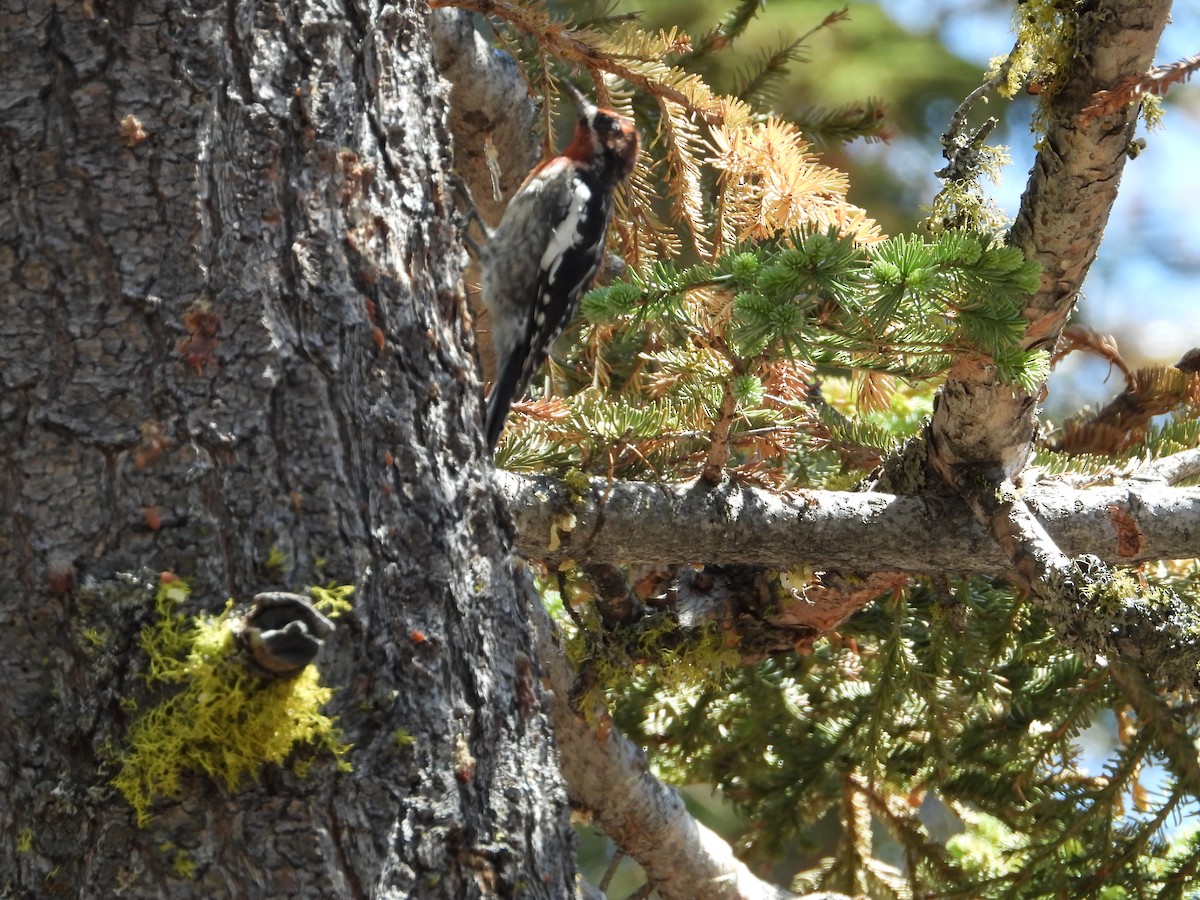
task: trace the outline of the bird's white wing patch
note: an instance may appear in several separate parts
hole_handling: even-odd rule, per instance
[[[570,201],[566,215],[553,231],[540,261],[540,269],[547,273],[549,280],[553,281],[557,270],[568,249],[576,242],[579,225],[586,211],[592,192],[582,179],[574,179]]]

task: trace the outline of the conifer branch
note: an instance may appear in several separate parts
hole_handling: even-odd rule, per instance
[[[953,497],[811,490],[781,494],[740,484],[614,482],[598,477],[571,488],[555,478],[498,471],[494,475],[517,526],[516,549],[526,557],[556,563],[564,560],[678,564],[697,563],[758,565],[784,572],[804,563],[821,569],[926,573],[1005,573],[1013,566],[963,504]],[[1200,488],[1174,488],[1136,478],[1078,490],[1050,480],[1023,487],[1021,497],[1063,552],[1073,557],[1090,552],[1114,566],[1153,560],[1188,559],[1200,555]],[[548,545],[559,515],[570,514],[575,523],[553,550]]]
[[[1170,366],[1152,366],[1126,373],[1127,387],[1097,412],[1083,415],[1065,423],[1062,434],[1055,443],[1055,449],[1074,454],[1085,453],[1119,456],[1136,444],[1144,443],[1154,417],[1170,413],[1184,413],[1200,404],[1200,374],[1185,372]]]
[[[641,865],[649,881],[664,900],[805,900],[757,878],[734,856],[728,844],[689,814],[679,793],[660,782],[648,768],[643,751],[618,732],[603,712],[601,727],[592,727],[568,702],[573,693],[577,675],[559,647],[550,620],[536,600],[531,604],[541,667],[550,684],[549,701],[560,765],[573,804],[589,812],[618,847]],[[808,900],[849,900],[839,894],[810,895]]]
[[[825,146],[848,142],[860,137],[869,142],[889,140],[892,133],[886,121],[887,108],[882,101],[872,98],[859,102],[851,102],[839,107],[819,107],[796,111],[793,121],[801,133],[818,145]]]
[[[1083,351],[1101,357],[1120,370],[1128,385],[1133,380],[1133,373],[1121,356],[1114,336],[1102,334],[1077,323],[1065,328],[1050,360],[1052,369],[1072,352]]]
[[[1200,477],[1200,448],[1193,448],[1165,457],[1148,461],[1136,469],[1132,477],[1149,481],[1160,481],[1168,485],[1175,485],[1185,480]]]
[[[1128,665],[1118,664],[1113,667],[1112,675],[1137,713],[1137,728],[1152,736],[1154,746],[1161,749],[1180,788],[1192,796],[1200,796],[1200,761],[1194,743],[1194,739],[1182,725],[1180,710],[1172,706],[1172,702],[1161,693],[1160,686],[1156,684],[1144,673]]]
[[[714,52],[725,49],[740,37],[762,9],[764,5],[760,0],[739,0],[736,4],[722,19],[720,23],[703,36],[697,44],[691,56],[692,61],[698,60]]]
[[[1195,55],[1167,64],[1153,67],[1146,73],[1126,77],[1114,89],[1097,91],[1093,97],[1093,102],[1082,110],[1079,119],[1080,126],[1086,126],[1097,116],[1109,115],[1147,95],[1164,96],[1173,85],[1187,81],[1200,67],[1200,55]]]
[[[1010,562],[1015,581],[1036,597],[1061,637],[1084,658],[1105,665],[1136,665],[1158,684],[1177,691],[1193,691],[1200,686],[1200,644],[1194,637],[1200,630],[1200,616],[1194,607],[1169,591],[1142,589],[1135,579],[1118,579],[1104,561],[1090,554],[1073,558],[1061,551],[1010,482],[992,483],[988,467],[965,467],[950,474],[948,481],[959,485],[960,493],[978,520],[985,523]]]
[[[1097,90],[1109,88],[1121,78],[1147,69],[1170,8],[1169,0],[1106,0],[1083,12],[1070,31],[1069,65],[1056,88],[1042,96],[1046,135],[1008,240],[1043,267],[1042,281],[1023,312],[1029,324],[1023,342],[1027,349],[1053,350],[1095,255],[1117,191],[1136,122],[1136,111],[1124,108],[1080,126],[1078,113]],[[1005,477],[1025,465],[1034,434],[1037,390],[1015,390],[986,368],[966,360],[953,371],[940,396],[933,419],[930,453],[943,455],[943,471],[961,463],[989,462]]]
[[[790,71],[790,63],[802,59],[808,40],[818,32],[848,19],[848,6],[841,9],[828,13],[822,21],[794,39],[783,44],[774,50],[763,52],[758,63],[756,73],[747,76],[734,92],[736,96],[748,101],[756,97],[765,97],[768,93],[771,85],[787,76]]]
[[[1193,535],[1200,533],[1200,490],[1134,485],[1080,491],[1033,485],[1019,497],[1011,487],[995,488],[980,480],[968,503],[978,520],[988,523],[995,546],[962,507],[950,500],[825,491],[798,492],[789,498],[735,485],[643,485],[594,479],[583,497],[550,480],[496,473],[518,528],[517,548],[530,559],[686,563],[698,561],[761,566],[784,571],[806,564],[829,569],[988,572],[1008,573],[1037,595],[1062,634],[1085,658],[1135,661],[1162,683],[1181,689],[1193,689],[1200,667],[1200,647],[1188,636],[1200,627],[1196,612],[1166,591],[1146,600],[1132,581],[1116,582],[1106,564],[1097,557],[1067,556],[1032,511],[1047,519],[1065,545],[1083,552],[1109,546],[1111,560],[1119,565],[1154,557],[1146,551],[1159,529],[1178,532],[1167,558],[1186,558],[1200,554]],[[561,534],[562,516],[569,510],[573,530]],[[553,551],[546,546],[552,527],[561,536]],[[813,619],[831,616],[819,607],[813,610]],[[837,595],[820,599],[837,604]]]

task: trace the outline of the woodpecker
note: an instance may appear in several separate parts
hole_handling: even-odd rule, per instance
[[[580,113],[571,142],[562,153],[534,167],[514,196],[481,254],[482,296],[490,311],[497,372],[487,406],[486,434],[489,450],[495,451],[511,403],[522,391],[568,324],[600,267],[613,210],[615,188],[632,174],[639,152],[639,137],[633,122],[611,110],[599,108],[568,84],[564,84]]]

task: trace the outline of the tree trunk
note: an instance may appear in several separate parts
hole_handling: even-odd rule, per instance
[[[422,3],[229,2],[33,1],[0,16],[5,72],[0,84],[0,446],[0,616],[8,646],[0,662],[0,894],[5,896],[156,897],[568,897],[573,891],[572,839],[523,604],[509,561],[509,535],[481,453],[478,386],[462,309],[461,256],[446,179],[448,138]],[[156,581],[167,570],[190,584],[185,613],[219,613],[228,599],[325,583],[355,584],[354,605],[316,659],[349,750],[344,773],[330,754],[307,746],[234,790],[196,771],[154,806],[144,828],[112,784],[131,723],[163,694],[146,680],[139,630],[153,624]]]

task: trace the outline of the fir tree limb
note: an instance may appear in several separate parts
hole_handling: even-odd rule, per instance
[[[1069,454],[1089,453],[1118,456],[1127,452],[1131,446],[1144,442],[1154,417],[1170,413],[1185,412],[1195,398],[1200,398],[1200,375],[1169,366],[1153,366],[1138,369],[1127,374],[1127,387],[1098,411],[1079,415],[1066,422],[1053,448]]]
[[[818,568],[861,572],[968,573],[1005,573],[1013,566],[961,502],[951,497],[806,490],[782,495],[742,484],[662,484],[590,478],[580,489],[548,476],[526,476],[497,470],[495,478],[517,526],[516,550],[528,558],[557,563],[569,558],[581,562],[746,564],[786,571],[804,563]],[[1021,496],[1062,550],[1072,556],[1089,552],[1116,566],[1151,560],[1200,557],[1200,488],[1171,488],[1137,479],[1076,490],[1049,480],[1024,487]],[[552,551],[547,542],[557,514],[570,511],[577,524]]]
[[[723,16],[721,21],[700,39],[689,58],[693,63],[717,51],[725,49],[741,36],[749,25],[757,16],[764,6],[762,0],[738,0],[737,4]]]
[[[806,491],[787,498],[735,485],[643,485],[594,479],[587,492],[566,492],[550,480],[498,473],[518,529],[517,549],[531,559],[686,563],[700,560],[755,565],[786,571],[803,563],[848,570],[878,568],[938,571],[1000,571],[1036,595],[1060,634],[1085,660],[1134,661],[1165,686],[1181,690],[1195,688],[1200,667],[1200,621],[1195,610],[1167,591],[1145,595],[1131,579],[1120,581],[1097,557],[1064,554],[1031,511],[1032,504],[1045,514],[1050,504],[1067,502],[1053,523],[1075,547],[1102,547],[1115,517],[1127,527],[1126,516],[1137,517],[1133,528],[1142,538],[1171,514],[1147,512],[1151,494],[1175,510],[1182,494],[1190,497],[1194,518],[1200,514],[1200,491],[1138,486],[1080,491],[1027,489],[1023,499],[1009,486],[995,487],[980,479],[964,495],[977,519],[988,523],[1002,556],[991,556],[988,538],[953,501],[842,492]],[[829,627],[830,611],[810,603],[808,623],[803,608],[789,610],[794,635]],[[544,544],[557,515],[569,508],[576,524],[553,552]],[[1195,546],[1171,551],[1170,558],[1195,556]],[[1131,551],[1127,536],[1118,536],[1118,550]],[[1079,519],[1090,520],[1090,530],[1077,531]],[[1189,543],[1198,531],[1184,525]],[[940,555],[951,545],[954,561]],[[873,546],[864,546],[863,535],[870,535]],[[1084,504],[1096,504],[1090,516]]]
[[[920,817],[920,805],[909,802],[894,794],[881,790],[879,786],[857,774],[851,776],[858,789],[866,799],[876,819],[911,853],[915,853],[922,863],[937,869],[946,882],[952,882],[961,878],[962,873],[958,866],[948,857],[943,846],[932,840]]]
[[[1191,605],[1168,591],[1143,592],[1132,579],[1120,583],[1102,560],[1090,555],[1073,558],[1061,551],[1010,482],[991,482],[989,467],[961,467],[955,471],[939,473],[950,483],[959,484],[959,492],[978,520],[985,523],[1009,560],[1016,582],[1037,598],[1061,637],[1085,659],[1113,665],[1135,664],[1166,689],[1190,691],[1200,686],[1200,616]]]
[[[1114,805],[1141,765],[1148,742],[1138,739],[1103,787],[1089,798],[1090,801],[1078,815],[1073,816],[1067,825],[1047,840],[1036,846],[1017,872],[1013,873],[1005,897],[1016,899],[1026,895],[1021,890],[1042,866],[1054,865],[1054,861],[1063,851],[1064,846],[1081,835],[1095,818],[1111,815]],[[1150,836],[1143,833],[1143,838]]]
[[[1160,691],[1159,686],[1152,683],[1146,674],[1126,664],[1118,663],[1111,668],[1112,676],[1123,691],[1137,715],[1137,728],[1150,736],[1154,745],[1167,757],[1167,767],[1180,786],[1193,797],[1200,797],[1200,761],[1194,743],[1195,735],[1187,732],[1185,720],[1191,711],[1185,708],[1182,713],[1171,705]]]
[[[1053,350],[1094,257],[1119,186],[1127,146],[1136,125],[1136,110],[1124,108],[1080,127],[1077,114],[1096,91],[1110,87],[1122,77],[1146,70],[1171,7],[1168,0],[1106,0],[1084,10],[1074,30],[1076,44],[1068,49],[1070,65],[1059,88],[1042,96],[1047,131],[1008,241],[1042,266],[1041,284],[1023,311],[1028,324],[1023,343],[1026,349]],[[1034,434],[1037,390],[1015,390],[989,370],[967,359],[954,370],[942,391],[933,418],[930,454],[943,454],[942,471],[958,463],[991,463],[1003,478],[1025,466]]]
[[[843,6],[842,9],[829,12],[822,21],[797,37],[772,51],[764,51],[757,72],[740,84],[734,92],[736,96],[751,102],[754,97],[765,97],[771,82],[783,79],[790,73],[790,63],[800,59],[810,38],[821,30],[849,19],[848,6]]]
[[[1148,94],[1159,96],[1164,96],[1173,85],[1187,81],[1200,67],[1200,55],[1195,55],[1167,64],[1153,67],[1145,73],[1126,77],[1114,89],[1097,91],[1093,98],[1093,102],[1082,110],[1079,121],[1081,125],[1087,125],[1094,116],[1110,114]]]
[[[598,729],[589,724],[568,704],[576,674],[560,649],[550,620],[536,599],[531,605],[542,671],[550,683],[549,701],[561,769],[574,805],[590,811],[609,837],[642,866],[650,883],[664,900],[691,900],[698,897],[715,900],[804,900],[755,877],[735,856],[727,843],[689,815],[679,794],[659,781],[649,770],[643,752],[608,723]],[[849,900],[826,893],[825,900]]]

